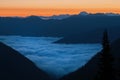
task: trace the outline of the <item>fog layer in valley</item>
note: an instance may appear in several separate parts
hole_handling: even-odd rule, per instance
[[[43,37],[29,37],[11,36],[0,36],[0,41],[1,41],[10,46],[21,53],[22,54],[31,60],[39,67],[51,75],[53,75],[57,77],[58,78],[71,72],[76,70],[82,66],[89,60],[98,52],[101,50],[101,45],[99,44],[68,44],[70,45],[64,44],[55,44],[51,43],[53,42],[59,39],[60,38]]]

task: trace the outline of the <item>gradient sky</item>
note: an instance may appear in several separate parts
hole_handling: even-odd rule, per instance
[[[77,14],[81,11],[85,11],[94,13],[99,12],[111,12],[120,13],[120,0],[0,0],[0,16],[22,16],[37,15],[48,16],[52,15],[67,14]]]

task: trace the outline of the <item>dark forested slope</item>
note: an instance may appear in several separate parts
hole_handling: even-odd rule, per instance
[[[18,52],[14,50],[8,46],[7,46],[4,44],[0,42],[0,80],[50,80],[49,76],[43,71],[36,67],[35,64],[26,58]]]

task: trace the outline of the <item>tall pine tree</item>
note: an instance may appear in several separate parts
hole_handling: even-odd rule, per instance
[[[96,80],[115,80],[113,72],[114,72],[113,67],[113,58],[110,52],[110,46],[108,38],[108,33],[106,29],[103,34],[103,38],[102,45],[103,48],[101,53],[100,54],[99,68],[99,72],[96,78]]]

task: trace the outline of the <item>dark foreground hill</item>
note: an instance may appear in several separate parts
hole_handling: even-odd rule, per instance
[[[18,52],[14,50],[8,46],[7,46],[4,44],[0,42],[0,80],[50,80],[49,76],[43,71],[37,68],[34,63],[29,60],[22,55]]]
[[[59,80],[95,80],[95,78],[98,72],[99,72],[98,69],[99,71],[99,66],[98,62],[100,61],[100,52],[98,53],[85,65],[81,68],[80,68],[77,70],[67,75],[66,75]],[[120,39],[117,40],[111,44],[111,52],[114,58],[114,69],[115,67],[114,72],[115,70],[114,75],[116,76],[116,80],[120,80]]]

